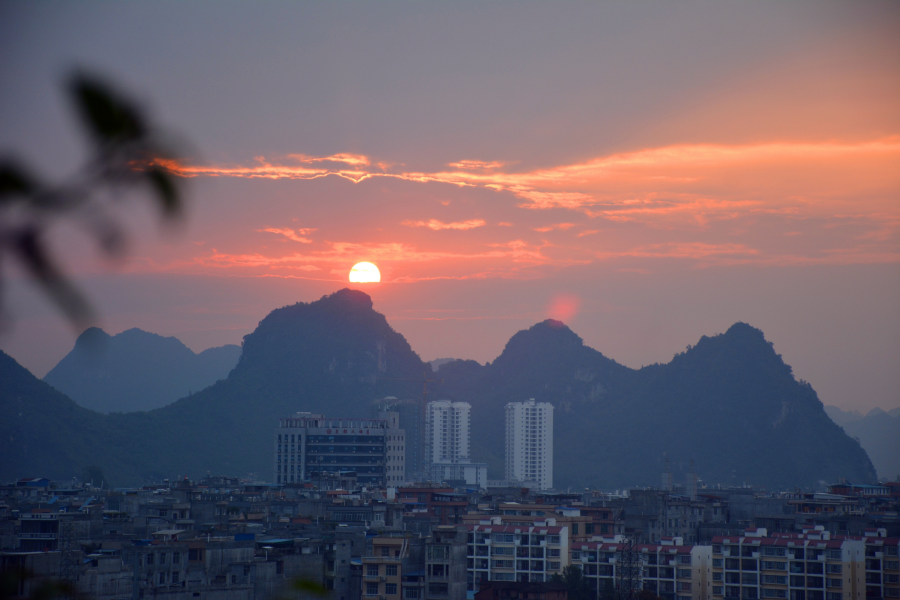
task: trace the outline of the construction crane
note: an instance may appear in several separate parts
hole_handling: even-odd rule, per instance
[[[429,383],[443,384],[444,379],[437,379],[429,378],[428,373],[423,371],[423,376],[421,379],[415,378],[394,378],[378,377],[377,380],[394,381],[421,382],[423,385],[423,393],[419,413],[419,427],[417,461],[418,463],[417,468],[420,474],[424,475],[425,426],[425,418]]]

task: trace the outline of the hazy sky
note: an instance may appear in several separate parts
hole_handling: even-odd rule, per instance
[[[150,209],[123,209],[134,236],[126,261],[103,261],[85,234],[63,226],[52,240],[101,312],[100,325],[112,333],[133,327],[178,337],[195,350],[241,340],[272,308],[312,300],[345,286],[351,265],[364,259],[380,266],[384,282],[363,288],[423,358],[453,357],[494,360],[512,334],[550,316],[562,318],[594,348],[631,367],[668,360],[686,346],[742,320],[762,329],[800,378],[810,381],[825,403],[862,410],[900,406],[900,6],[896,3],[502,3],[13,3],[0,4],[0,146],[49,176],[66,176],[84,160],[81,133],[62,92],[65,75],[75,66],[102,73],[149,109],[181,142],[189,159],[176,169],[188,182],[192,208],[185,228],[161,232]],[[6,262],[6,303],[15,323],[0,338],[0,347],[41,377],[70,349],[76,333]]]

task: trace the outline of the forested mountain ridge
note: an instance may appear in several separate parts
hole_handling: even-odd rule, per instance
[[[73,349],[44,377],[44,381],[65,394],[82,406],[103,413],[145,411],[165,406],[190,393],[199,391],[226,377],[241,355],[241,346],[227,345],[195,353],[175,337],[165,337],[134,328],[112,336],[98,328],[92,327],[83,332],[78,338]]]
[[[760,331],[744,324],[736,324],[724,334],[704,338],[668,363],[632,370],[590,348],[564,324],[547,320],[513,336],[498,359],[484,366],[472,361],[452,361],[438,368],[445,385],[435,387],[431,397],[463,400],[472,403],[472,456],[492,464],[492,477],[502,476],[505,403],[533,398],[555,404],[555,486],[602,486],[655,485],[659,479],[662,452],[668,452],[678,481],[692,459],[701,478],[711,482],[756,484],[782,488],[810,487],[842,477],[857,481],[874,481],[875,472],[863,449],[828,418],[810,385],[797,381]],[[294,304],[271,312],[244,341],[241,359],[225,380],[161,409],[140,413],[104,416],[83,409],[33,377],[6,355],[0,387],[0,451],[10,458],[0,468],[0,479],[28,476],[69,477],[89,465],[101,466],[115,486],[182,475],[198,476],[210,472],[271,478],[272,432],[279,418],[297,411],[320,412],[333,417],[370,416],[372,401],[388,395],[417,399],[421,384],[395,380],[416,378],[432,370],[372,306],[371,298],[359,291],[342,290],[315,302]],[[74,449],[67,461],[54,461],[48,453],[22,452],[14,440],[38,440],[52,434],[54,453]],[[73,415],[42,422],[39,415],[46,410]],[[30,404],[28,414],[13,419],[22,403]]]

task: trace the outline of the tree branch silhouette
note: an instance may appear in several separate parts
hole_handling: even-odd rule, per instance
[[[151,124],[138,106],[101,78],[78,71],[68,81],[67,92],[85,127],[91,148],[90,159],[70,180],[54,184],[43,181],[12,158],[0,159],[0,264],[9,255],[53,301],[75,327],[84,328],[94,319],[91,304],[60,267],[47,242],[49,228],[60,220],[77,220],[95,239],[104,253],[111,256],[120,254],[124,249],[125,231],[110,212],[111,203],[128,198],[135,189],[144,188],[161,211],[161,219],[170,223],[183,217],[184,198],[181,182],[162,166],[179,158],[163,140],[160,130]],[[0,275],[0,293],[5,279]]]

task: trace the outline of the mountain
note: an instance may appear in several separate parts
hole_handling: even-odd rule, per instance
[[[441,358],[433,360],[428,361],[434,371],[435,371],[442,365],[459,359],[452,358]]]
[[[833,405],[829,405],[824,407],[826,413],[834,422],[840,426],[863,419],[864,415],[859,410],[845,411]]]
[[[665,365],[650,365],[636,371],[624,367],[586,346],[572,330],[557,321],[546,321],[513,336],[499,358],[479,371],[468,364],[466,375],[453,377],[454,363],[443,365],[439,371],[455,388],[451,394],[458,399],[480,396],[480,418],[472,418],[475,440],[497,473],[502,464],[503,436],[488,422],[502,422],[504,403],[532,397],[555,405],[555,481],[557,486],[590,485],[608,489],[625,485],[657,485],[663,467],[662,456],[667,453],[677,478],[689,473],[691,460],[702,480],[728,484],[748,483],[786,489],[798,485],[814,486],[818,480],[834,481],[842,473],[854,472],[860,480],[874,481],[875,472],[863,449],[828,418],[811,385],[797,381],[760,330],[739,322],[722,335],[706,337]]]
[[[893,480],[900,475],[900,414],[896,411],[886,412],[878,408],[874,408],[862,418],[844,424],[843,429],[850,436],[857,439],[870,457],[880,477]]]
[[[445,380],[432,397],[464,400],[472,403],[473,458],[490,462],[493,476],[502,476],[505,403],[533,397],[554,403],[556,487],[650,485],[658,483],[662,452],[668,452],[676,471],[685,471],[692,458],[702,479],[719,483],[751,483],[776,488],[815,487],[819,480],[873,481],[876,473],[864,450],[829,419],[811,386],[796,379],[759,330],[736,323],[725,334],[704,338],[667,364],[630,370],[590,348],[573,332],[559,321],[546,321],[514,335],[496,360],[486,365],[460,360],[442,364],[438,373]],[[83,409],[3,355],[0,368],[0,480],[34,475],[65,479],[92,465],[101,467],[112,485],[128,485],[185,475],[196,477],[209,471],[271,479],[271,435],[278,418],[299,411],[320,412],[333,417],[369,416],[373,399],[389,396],[417,398],[421,384],[397,380],[417,378],[430,369],[360,291],[342,290],[314,302],[284,307],[271,312],[243,342],[242,356],[227,378],[165,407],[148,412],[102,415]]]
[[[190,393],[204,389],[218,380],[225,378],[238,361],[242,349],[234,344],[212,348],[196,354],[175,337],[165,337],[134,328],[112,336],[97,328],[89,328],[79,336],[72,351],[67,355],[44,377],[44,381],[65,394],[82,406],[102,413],[144,411],[162,407]]]

